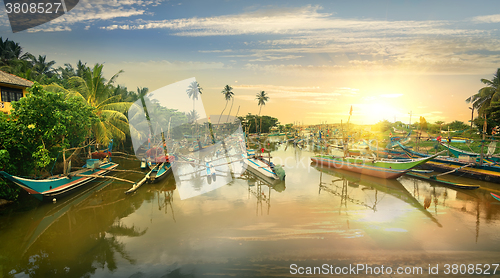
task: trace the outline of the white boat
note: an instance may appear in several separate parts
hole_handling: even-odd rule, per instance
[[[249,149],[247,152],[247,158],[245,161],[248,166],[247,169],[258,175],[274,180],[282,180],[286,177],[284,171],[280,165],[275,165],[271,162],[266,160],[260,156],[256,155],[254,150]]]

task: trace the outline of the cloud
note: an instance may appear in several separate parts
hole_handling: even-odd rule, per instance
[[[295,8],[271,8],[236,14],[200,18],[196,17],[176,19],[130,21],[124,24],[116,24],[100,27],[109,30],[121,29],[126,30],[168,29],[170,35],[196,37],[245,35],[260,38],[266,34],[273,39],[257,40],[249,40],[240,46],[238,52],[223,50],[210,50],[205,53],[220,53],[222,58],[233,58],[237,62],[246,61],[244,68],[269,72],[285,71],[283,73],[308,74],[327,74],[350,71],[385,72],[409,72],[422,74],[449,73],[457,73],[466,74],[491,71],[500,61],[500,42],[498,38],[498,30],[479,29],[475,26],[470,26],[470,22],[500,22],[500,15],[481,16],[461,21],[441,20],[403,20],[395,21],[371,19],[340,18],[333,14],[324,12],[320,6],[307,6]],[[293,60],[308,60],[314,54],[328,54],[331,60],[311,65],[286,63]],[[485,50],[481,54],[478,50]]]
[[[162,1],[153,1],[131,0],[120,1],[88,0],[80,0],[76,7],[62,16],[40,26],[28,30],[28,32],[44,32],[67,31],[73,30],[69,26],[79,23],[86,23],[85,30],[89,30],[91,23],[99,21],[108,21],[119,18],[127,18],[144,15],[146,14],[146,7],[159,5]]]
[[[335,18],[330,13],[321,13],[321,6],[309,6],[294,8],[279,8],[260,10],[239,14],[200,18],[196,17],[168,20],[141,20],[131,23],[119,25],[112,25],[101,27],[107,30],[123,29],[128,30],[161,29],[169,29],[173,31],[173,35],[194,37],[201,36],[217,36],[263,34],[281,35],[285,34],[292,35],[308,35],[323,31],[332,31],[343,32],[348,31],[354,33],[361,31],[384,31],[386,35],[393,32],[400,34],[412,33],[416,29],[419,33],[436,32],[435,26],[447,25],[447,21],[400,21],[394,22],[368,19],[364,20]]]
[[[493,14],[495,15],[479,16],[474,17],[470,20],[476,23],[499,23],[500,21],[500,14]]]
[[[160,60],[160,61],[134,62],[128,62],[118,63],[112,64],[125,69],[128,69],[132,67],[138,69],[143,72],[171,71],[184,71],[207,70],[222,69],[226,69],[231,68],[220,62],[209,62],[187,61],[174,61]]]
[[[302,87],[298,86],[288,86],[266,85],[234,85],[233,90],[245,90],[252,91],[252,94],[243,94],[239,93],[234,97],[246,101],[251,101],[255,100],[255,93],[261,91],[265,91],[269,96],[271,100],[299,102],[300,104],[329,105],[339,100],[340,97],[349,96],[357,93],[358,89],[348,88],[333,88],[335,89],[324,88],[317,86],[306,86]]]
[[[28,33],[45,32],[53,32],[68,31],[72,31],[70,30],[72,29],[67,26],[64,27],[60,26],[55,26],[55,27],[35,28],[31,28],[27,30]]]

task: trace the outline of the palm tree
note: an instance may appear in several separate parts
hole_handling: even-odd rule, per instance
[[[480,89],[478,93],[466,99],[467,104],[472,102],[473,108],[477,109],[479,115],[483,114],[484,120],[483,132],[486,132],[487,128],[487,117],[486,113],[492,102],[500,100],[500,68],[498,68],[492,80],[482,79],[481,78],[481,82],[487,85],[487,86]]]
[[[196,110],[193,110],[188,113],[187,112],[187,117],[189,122],[195,123],[196,121],[199,117],[199,116]]]
[[[99,119],[93,124],[92,129],[94,137],[99,144],[107,145],[113,137],[121,141],[125,139],[125,135],[129,131],[128,120],[124,114],[128,109],[132,103],[121,101],[121,95],[112,95],[113,89],[113,84],[116,79],[123,71],[120,71],[114,75],[107,82],[102,75],[102,71],[103,65],[96,63],[92,69],[88,67],[83,68],[82,77],[78,76],[71,77],[68,82],[72,88],[68,90],[57,84],[52,84],[44,87],[48,90],[55,91],[61,91],[65,92],[69,95],[74,95],[79,97],[89,105],[94,108],[94,112]]]
[[[481,78],[481,82],[487,85],[487,86],[480,89],[478,93],[466,99],[466,103],[472,103],[474,108],[477,109],[479,114],[484,114],[486,110],[491,104],[491,102],[500,100],[500,68],[498,68],[496,74],[494,74],[494,78],[492,80],[482,79]]]
[[[33,69],[40,75],[47,75],[49,78],[55,74],[54,68],[53,70],[52,67],[56,62],[52,60],[47,62],[46,59],[46,55],[41,55],[37,58],[33,55],[30,54],[29,57],[30,60],[33,65]]]
[[[223,113],[227,107],[228,101],[232,99],[234,94],[232,91],[233,88],[231,86],[227,85],[226,85],[221,92],[223,94],[226,101],[226,104],[220,116],[218,122],[218,126],[219,124],[219,123]]]
[[[0,38],[0,67],[9,66],[11,66],[11,63],[16,60],[27,60],[29,53],[26,53],[22,54],[22,47],[17,43],[6,38],[4,42],[1,36]]]
[[[234,93],[232,93],[230,99],[231,97],[231,101],[232,103],[230,109],[230,110],[226,119],[226,123],[227,122],[229,121],[229,117],[231,113],[234,102]]]
[[[258,100],[258,106],[260,106],[259,111],[260,124],[259,129],[260,127],[260,132],[258,133],[261,133],[262,118],[260,118],[261,110],[262,106],[269,100],[269,96],[264,92],[266,91],[261,91],[261,92],[256,94],[256,100]]]
[[[202,89],[198,83],[199,82],[193,81],[189,86],[186,92],[188,95],[188,97],[193,99],[193,112],[195,109],[195,100],[198,100],[198,95],[201,94],[202,94]]]

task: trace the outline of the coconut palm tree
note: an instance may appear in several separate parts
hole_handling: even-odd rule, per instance
[[[492,102],[500,101],[500,68],[498,68],[492,80],[482,79],[481,78],[481,82],[487,85],[487,86],[480,89],[478,93],[466,99],[467,104],[472,102],[473,108],[477,109],[479,115],[483,115],[484,119],[483,132],[486,132],[487,128],[487,112]]]
[[[125,140],[125,134],[129,132],[128,119],[124,114],[128,109],[132,103],[121,101],[121,95],[112,95],[113,89],[113,84],[116,79],[123,71],[120,71],[114,75],[107,82],[102,73],[103,65],[96,63],[92,69],[85,67],[82,71],[82,77],[78,76],[74,76],[69,79],[68,83],[71,89],[66,89],[59,85],[54,83],[44,87],[48,90],[56,92],[61,90],[69,95],[74,95],[80,98],[90,106],[94,108],[94,112],[99,119],[93,124],[92,129],[93,135],[99,144],[107,145],[112,138],[119,140]]]
[[[28,55],[32,55],[28,53],[27,52],[23,54],[22,53],[22,47],[17,43],[6,38],[4,42],[1,36],[0,38],[0,67],[2,67],[2,69],[7,69],[3,67],[8,67],[12,65],[12,61],[13,62],[17,60],[26,60],[28,59]]]
[[[202,89],[197,81],[193,81],[189,86],[186,92],[188,94],[189,98],[192,98],[193,100],[193,112],[195,109],[195,100],[198,100],[198,95],[201,94],[202,94]]]
[[[232,91],[233,88],[230,86],[228,85],[227,84],[221,92],[223,94],[226,101],[226,104],[219,118],[218,123],[219,124],[221,118],[223,113],[227,107],[228,101],[232,99],[234,94]]]
[[[256,94],[256,100],[258,100],[258,106],[260,106],[259,110],[260,126],[259,124],[260,132],[258,133],[261,133],[262,118],[260,118],[261,111],[262,105],[263,107],[268,100],[269,100],[269,96],[264,92],[266,91],[261,91],[261,92]]]
[[[186,114],[187,117],[189,122],[193,123],[197,122],[196,121],[199,117],[199,116],[196,110],[193,110]]]
[[[230,98],[231,98],[231,103],[232,103],[228,114],[226,120],[227,123],[229,121],[229,117],[231,113],[234,102],[234,93],[233,93]]]
[[[495,72],[493,80],[481,79],[482,83],[488,85],[480,89],[478,93],[466,99],[466,103],[472,103],[474,108],[477,109],[479,114],[484,114],[486,110],[491,104],[491,102],[500,100],[500,68],[498,68],[496,74]]]

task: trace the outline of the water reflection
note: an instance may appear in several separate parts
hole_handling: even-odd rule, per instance
[[[286,183],[272,183],[246,172],[241,177],[231,180],[228,185],[192,198],[181,200],[178,184],[172,175],[155,184],[146,184],[130,196],[123,194],[130,185],[119,183],[93,183],[94,188],[54,204],[44,204],[33,210],[14,213],[0,217],[0,268],[4,277],[113,277],[214,276],[254,277],[285,276],[289,274],[289,264],[297,262],[305,266],[315,266],[324,263],[343,266],[352,263],[425,266],[438,263],[497,263],[500,238],[498,234],[500,203],[492,198],[487,190],[464,191],[435,186],[428,182],[405,177],[393,181],[367,177],[339,170],[317,167],[303,167],[300,162],[313,154],[304,149],[282,146],[273,155],[275,159],[297,158],[296,163],[288,163]],[[139,165],[138,160],[132,163],[120,162],[123,167],[131,169]],[[137,176],[120,176],[124,178],[138,180]],[[484,188],[498,185],[480,184]]]
[[[176,223],[174,209],[172,204],[174,200],[174,192],[176,189],[176,184],[175,179],[169,178],[159,183],[151,184],[146,190],[154,195],[153,199],[157,199],[157,206],[159,211],[164,211],[165,215],[169,214],[169,210],[173,220]],[[151,216],[151,222],[153,222],[153,218]]]
[[[440,227],[442,226],[437,219],[422,206],[398,180],[392,179],[381,179],[344,171],[342,170],[319,166],[312,164],[314,168],[320,171],[319,193],[322,190],[330,193],[341,198],[341,204],[339,209],[339,213],[342,207],[347,208],[347,202],[353,203],[370,209],[376,212],[378,203],[384,198],[379,198],[379,192],[391,195],[409,204],[420,211]],[[353,197],[349,196],[347,188],[349,186],[359,189],[359,185],[364,186],[360,189],[362,192],[373,191],[370,195],[364,193],[364,196],[369,196],[369,203]],[[338,177],[338,179],[331,180],[329,183],[323,181],[323,173]]]
[[[490,184],[483,183],[479,189],[469,190],[446,187],[431,181],[424,181],[410,177],[405,177],[402,181],[413,189],[412,195],[417,199],[423,200],[424,207],[432,211],[436,215],[450,213],[466,215],[474,219],[475,242],[478,243],[480,234],[480,228],[482,221],[487,223],[490,222],[498,217],[500,205],[495,207],[494,200],[489,192],[498,190],[492,189]]]
[[[38,208],[28,214],[18,216],[7,229],[2,229],[1,237],[15,240],[7,242],[0,247],[1,254],[6,254],[2,261],[3,269],[10,270],[5,277],[13,277],[19,273],[24,273],[32,277],[51,277],[55,276],[76,277],[90,276],[99,268],[113,271],[117,269],[117,261],[121,258],[132,264],[136,262],[135,258],[125,250],[123,239],[143,236],[147,233],[147,229],[141,229],[131,225],[122,224],[121,219],[135,212],[144,199],[126,197],[123,191],[129,185],[121,183],[112,183],[108,182],[93,183],[86,191],[79,192],[69,198],[60,200],[57,204],[43,204]]]
[[[251,172],[247,170],[245,173],[243,173],[239,179],[246,180],[248,185],[248,199],[251,195],[256,198],[257,202],[256,209],[256,215],[259,215],[259,207],[260,209],[261,215],[263,215],[263,203],[265,203],[267,208],[267,215],[269,215],[271,204],[271,190],[279,192],[283,192],[286,188],[285,181],[278,180],[274,180],[266,179]],[[265,192],[267,187],[267,193]]]

